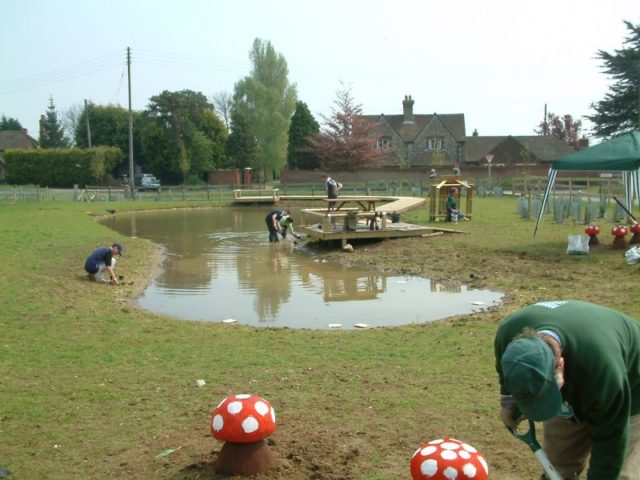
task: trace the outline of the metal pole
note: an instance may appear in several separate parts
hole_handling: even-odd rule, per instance
[[[91,136],[90,123],[89,116],[88,103],[86,99],[84,100],[85,106],[85,112],[86,122],[87,132],[88,148],[92,148]]]
[[[131,52],[129,47],[127,47],[127,61],[128,83],[128,106],[129,110],[128,129],[129,151],[129,180],[130,196],[131,200],[135,200],[134,170],[133,151],[133,129],[131,93]]]

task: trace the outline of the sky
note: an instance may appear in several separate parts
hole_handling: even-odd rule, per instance
[[[304,102],[319,122],[333,110],[337,91],[347,87],[364,114],[401,114],[404,95],[412,95],[415,114],[465,114],[467,136],[475,130],[481,135],[532,135],[543,118],[545,105],[550,112],[583,120],[583,129],[588,135],[592,124],[582,117],[594,113],[589,105],[603,99],[611,83],[595,53],[620,49],[628,32],[623,22],[640,23],[639,0],[450,0],[444,1],[422,0],[178,0],[0,0],[0,115],[18,119],[32,137],[38,138],[38,121],[52,97],[59,117],[71,108],[80,109],[86,100],[99,105],[114,104],[128,108],[127,47],[131,53],[131,101],[133,110],[143,110],[151,97],[162,92],[188,89],[202,93],[210,99],[218,92],[232,93],[236,82],[251,73],[250,50],[256,37],[268,42],[287,60],[290,83],[297,85],[298,99]]]

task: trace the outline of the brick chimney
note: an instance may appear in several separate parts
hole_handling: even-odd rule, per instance
[[[414,101],[410,95],[405,95],[403,102],[403,123],[414,123],[413,114],[413,107]]]

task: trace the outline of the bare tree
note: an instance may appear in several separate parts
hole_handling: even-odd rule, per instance
[[[232,98],[232,94],[227,91],[222,91],[215,93],[212,97],[212,102],[214,106],[214,110],[224,123],[228,131],[231,121],[231,114]]]
[[[75,140],[76,131],[78,127],[81,115],[84,109],[84,105],[80,104],[74,104],[67,109],[62,112],[61,121],[63,127],[66,133],[67,137],[71,139],[72,142],[74,138]]]

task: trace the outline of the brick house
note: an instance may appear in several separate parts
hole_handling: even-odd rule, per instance
[[[38,142],[27,134],[27,129],[23,129],[18,131],[0,131],[0,182],[6,178],[6,171],[4,157],[4,151],[7,149],[26,149],[35,148],[38,146]]]
[[[554,136],[477,136],[466,136],[464,114],[414,114],[413,109],[414,101],[411,96],[404,96],[402,115],[364,115],[364,119],[374,124],[372,134],[377,149],[384,151],[376,163],[376,168],[423,168],[481,166],[487,163],[486,156],[491,154],[493,164],[509,169],[532,164],[541,167],[547,162],[556,159],[573,151],[569,146]]]
[[[382,155],[378,158],[376,167],[380,168],[389,167],[425,167],[435,165],[450,165],[459,164],[463,159],[463,148],[465,140],[465,123],[464,114],[414,114],[413,110],[414,100],[409,96],[405,96],[403,103],[403,115],[364,115],[362,118],[374,124],[372,135],[375,136],[376,148],[383,151]]]

